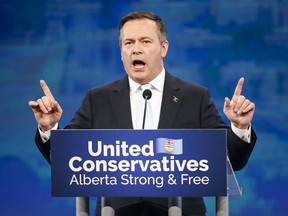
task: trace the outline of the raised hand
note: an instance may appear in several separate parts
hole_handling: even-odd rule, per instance
[[[43,132],[47,131],[53,128],[60,119],[61,117],[63,112],[61,107],[54,98],[48,86],[44,80],[40,80],[40,86],[41,86],[44,93],[44,96],[40,98],[36,101],[29,101],[29,105],[34,113],[35,118],[40,128]]]
[[[240,78],[234,92],[234,94],[231,100],[227,97],[225,99],[224,104],[223,111],[227,117],[233,124],[236,127],[240,129],[248,129],[249,126],[252,120],[255,109],[255,104],[249,100],[244,97],[246,96],[241,95],[242,90],[244,83],[244,78]]]

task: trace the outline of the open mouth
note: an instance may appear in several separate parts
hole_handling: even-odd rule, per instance
[[[145,64],[146,63],[141,60],[134,60],[132,63],[133,67],[136,69],[143,69],[145,65]]]

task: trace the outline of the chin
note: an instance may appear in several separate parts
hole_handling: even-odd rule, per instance
[[[133,74],[131,74],[134,79],[139,80],[143,80],[147,79],[147,74],[143,71],[135,71],[137,72],[133,72]]]

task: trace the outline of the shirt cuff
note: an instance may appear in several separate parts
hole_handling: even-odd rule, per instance
[[[45,132],[42,132],[38,124],[38,129],[41,139],[43,143],[47,142],[50,138],[51,134],[51,130],[56,130],[58,127],[58,123],[56,123],[54,127],[52,129]]]
[[[236,127],[231,123],[231,128],[234,133],[240,138],[244,141],[248,143],[252,142],[251,141],[251,124],[248,129],[240,129]]]

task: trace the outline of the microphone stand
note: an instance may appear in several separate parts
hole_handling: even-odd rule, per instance
[[[182,197],[178,196],[174,197],[169,197],[168,200],[168,216],[182,216]]]
[[[105,197],[101,197],[101,215],[104,216],[115,216],[115,211],[112,206],[112,199],[110,198]],[[146,128],[145,127],[146,114],[147,104],[147,100],[149,100],[151,98],[152,94],[151,90],[147,89],[145,89],[142,95],[145,100],[144,112],[143,119],[142,129]]]
[[[148,89],[144,90],[144,91],[142,95],[145,100],[144,111],[143,118],[142,129],[145,129],[146,113],[147,107],[147,101],[152,97],[152,93],[151,90]]]
[[[168,216],[182,216],[182,197],[178,196],[174,197],[169,197],[168,200]],[[152,97],[152,93],[151,90],[147,89],[143,91],[143,97],[145,100],[144,110],[143,119],[142,129],[146,128],[145,127],[146,114],[147,106],[147,101]]]
[[[146,128],[145,127],[146,114],[147,106],[147,99],[148,101],[147,97],[145,97],[145,101],[144,110],[143,120],[142,129]]]
[[[101,197],[101,216],[115,216],[115,211],[112,206],[112,199],[110,198],[105,197]]]

